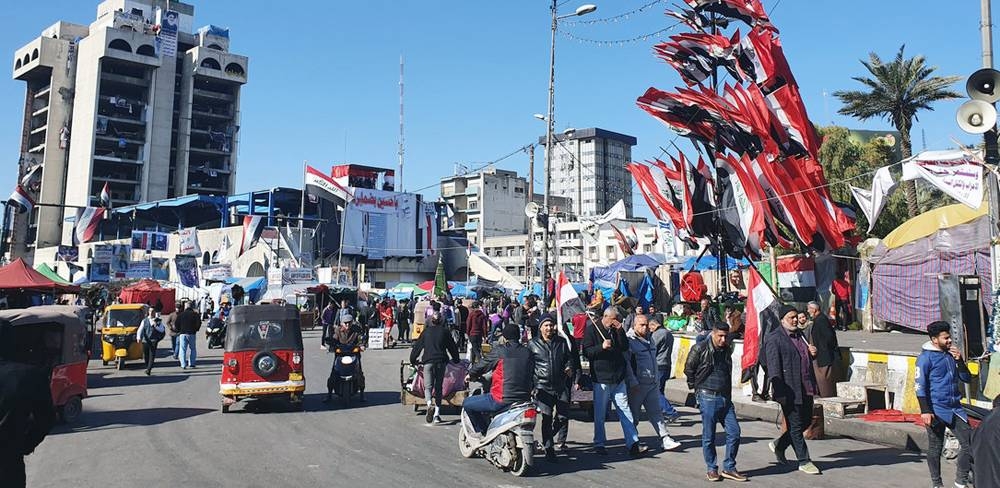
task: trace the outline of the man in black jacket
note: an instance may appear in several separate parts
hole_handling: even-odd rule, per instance
[[[182,369],[193,368],[196,366],[197,353],[196,346],[196,336],[202,324],[198,313],[194,312],[193,306],[184,310],[177,316],[176,327],[180,338],[178,344],[180,364]]]
[[[534,371],[534,363],[531,351],[520,343],[520,330],[516,324],[508,324],[502,331],[503,344],[496,347],[479,362],[470,367],[469,378],[479,378],[492,370],[493,374],[489,392],[469,397],[463,402],[463,408],[467,413],[472,426],[479,435],[485,434],[489,426],[489,415],[501,410],[514,403],[529,401],[533,387]]]
[[[979,427],[972,431],[971,448],[972,457],[975,461],[973,467],[974,479],[978,488],[995,488],[1000,487],[1000,449],[996,449],[1000,442],[1000,394],[993,400],[991,413],[985,417]]]
[[[36,367],[14,361],[14,342],[12,326],[5,323],[0,325],[0,486],[8,487],[24,487],[26,483],[24,456],[31,454],[47,435],[55,420],[55,413],[52,402],[49,380],[46,372]]]
[[[781,326],[769,332],[763,339],[763,355],[765,359],[772,389],[772,398],[781,405],[782,412],[787,422],[787,430],[777,439],[769,443],[769,447],[775,455],[778,462],[782,464],[786,463],[785,451],[790,444],[793,448],[799,463],[799,470],[808,474],[820,474],[820,470],[811,462],[803,433],[811,423],[813,406],[813,398],[818,392],[813,370],[812,361],[817,351],[816,347],[807,343],[796,323],[797,312],[792,306],[782,306],[780,316]]]
[[[556,432],[560,432],[568,422],[569,400],[569,381],[574,374],[571,352],[566,340],[558,336],[556,318],[549,314],[542,316],[539,326],[540,335],[532,340],[528,345],[534,360],[534,379],[539,410],[542,414],[541,427],[542,439],[546,460],[555,463],[554,437]]]
[[[617,308],[613,306],[605,310],[600,324],[592,322],[586,328],[582,343],[583,354],[590,360],[591,373],[594,383],[594,438],[595,452],[600,455],[607,455],[605,444],[606,440],[605,425],[607,410],[610,402],[614,401],[629,453],[634,457],[639,455],[638,434],[628,402],[626,383],[626,366],[624,356],[629,350],[629,342],[619,318]]]
[[[747,481],[746,477],[739,473],[736,468],[736,460],[741,440],[741,432],[732,400],[732,357],[733,347],[729,340],[729,326],[726,322],[717,321],[712,324],[713,329],[708,339],[697,343],[690,349],[685,365],[684,371],[689,389],[695,390],[702,419],[702,449],[707,468],[707,480],[712,481],[719,481],[724,478],[736,481]],[[726,436],[726,455],[721,473],[717,467],[715,425],[722,423]]]
[[[449,354],[454,362],[459,362],[459,352],[451,333],[443,324],[443,320],[439,314],[435,313],[430,322],[411,349],[410,360],[411,364],[417,364],[418,357],[423,366],[424,394],[427,403],[426,422],[440,423],[441,419],[439,415],[442,395],[443,382]]]
[[[822,313],[821,308],[818,302],[812,301],[808,304],[807,311],[813,322],[811,336],[811,343],[816,349],[814,368],[818,389],[818,397],[837,397],[835,376],[839,359],[839,346],[835,329],[831,325],[826,315]]]

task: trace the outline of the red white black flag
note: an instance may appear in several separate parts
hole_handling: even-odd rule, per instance
[[[746,317],[744,336],[743,352],[741,362],[743,382],[748,380],[752,372],[751,368],[758,363],[762,340],[765,334],[775,327],[780,327],[780,320],[779,316],[781,304],[762,277],[755,268],[751,267],[748,271],[748,295],[745,309]]]
[[[16,206],[17,210],[17,213],[30,213],[36,203],[22,185],[17,185],[14,191],[9,197],[8,201]]]
[[[256,244],[264,229],[264,222],[262,216],[254,216],[248,215],[244,216],[242,236],[238,256],[241,256]]]
[[[335,202],[345,204],[353,199],[353,195],[349,189],[343,186],[331,177],[312,167],[307,165],[304,177],[305,189],[309,194]]]
[[[103,219],[106,209],[102,207],[88,207],[77,210],[76,220],[73,234],[74,244],[79,244],[93,241],[97,236],[101,222]]]

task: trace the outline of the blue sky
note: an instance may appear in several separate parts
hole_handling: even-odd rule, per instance
[[[406,190],[425,188],[423,194],[436,199],[438,178],[452,173],[455,162],[471,166],[497,159],[543,135],[545,125],[531,116],[546,108],[549,35],[548,1],[520,0],[506,2],[370,0],[360,1],[301,0],[297,2],[214,0],[195,2],[195,25],[215,24],[230,27],[233,51],[250,57],[249,80],[243,91],[237,191],[300,185],[302,160],[322,169],[343,161],[393,167],[397,160],[399,56],[406,60],[406,164],[403,177]],[[813,122],[883,130],[890,126],[879,120],[863,123],[835,114],[841,103],[824,93],[861,87],[850,78],[864,73],[859,61],[872,50],[889,59],[903,43],[910,54],[924,54],[940,74],[966,76],[980,67],[979,2],[945,2],[926,0],[841,1],[763,0],[776,26]],[[556,58],[556,128],[596,126],[638,137],[632,159],[655,158],[675,135],[635,106],[634,100],[650,86],[668,90],[681,84],[676,72],[653,56],[651,49],[657,38],[611,45],[578,40],[614,41],[637,38],[675,24],[662,11],[673,2],[663,2],[616,22],[561,25]],[[47,0],[43,2],[9,2],[0,23],[0,49],[13,63],[13,51],[38,36],[42,29],[60,19],[88,25],[95,18],[97,0]],[[0,152],[7,162],[0,174],[0,189],[13,187],[25,86],[7,76],[0,84]],[[935,111],[922,113],[913,133],[915,151],[921,149],[924,132],[929,149],[949,147],[951,137],[973,141],[956,127],[954,114],[960,100],[936,104]],[[652,0],[593,0],[599,11],[577,20],[598,20],[634,10]],[[497,166],[527,174],[527,155],[517,154]],[[579,3],[566,2],[561,11],[571,12]],[[648,215],[637,200],[637,213]]]

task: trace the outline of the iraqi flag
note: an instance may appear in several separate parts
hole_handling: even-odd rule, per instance
[[[816,299],[815,261],[812,257],[796,256],[784,256],[777,259],[778,282],[779,292],[783,301],[790,302],[807,302]]]
[[[238,257],[242,255],[256,244],[262,233],[264,228],[263,216],[252,216],[248,215],[244,217],[242,237]]]
[[[24,213],[30,213],[35,205],[34,201],[22,185],[17,185],[15,189],[9,197],[8,202],[13,203],[17,209],[17,213],[23,214]]]
[[[312,167],[307,165],[304,177],[305,189],[309,195],[313,195],[322,198],[338,203],[345,203],[350,202],[353,198],[351,191],[342,185],[333,178]]]
[[[560,270],[558,277],[558,285],[555,292],[557,320],[558,324],[557,328],[559,335],[565,339],[568,345],[572,345],[564,327],[566,318],[571,318],[580,313],[585,313],[586,309],[585,305],[580,299],[578,294],[568,279],[564,270]]]
[[[80,244],[90,242],[94,240],[98,233],[100,224],[104,216],[106,208],[101,207],[86,207],[77,211],[76,221],[73,234],[74,240],[74,244]]]
[[[763,338],[771,329],[780,326],[779,316],[781,303],[771,290],[755,267],[749,267],[748,294],[745,308],[746,318],[744,332],[744,343],[741,363],[742,375],[742,381],[747,381],[754,372],[752,368],[758,363]]]
[[[99,202],[101,207],[108,209],[112,209],[111,195],[108,182],[106,182],[100,194]]]

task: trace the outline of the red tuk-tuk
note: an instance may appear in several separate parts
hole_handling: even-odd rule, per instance
[[[222,399],[222,412],[228,412],[231,405],[244,398],[271,397],[287,397],[297,409],[301,409],[305,387],[303,346],[298,309],[292,305],[264,304],[236,306],[232,309],[227,324],[220,388]]]
[[[88,358],[86,344],[87,334],[86,317],[87,307],[60,305],[48,305],[19,309],[0,310],[0,321],[8,322],[13,326],[15,347],[15,361],[38,366],[50,371],[50,386],[53,403],[62,422],[72,423],[78,418],[82,410],[82,399],[87,396],[87,372]]]

